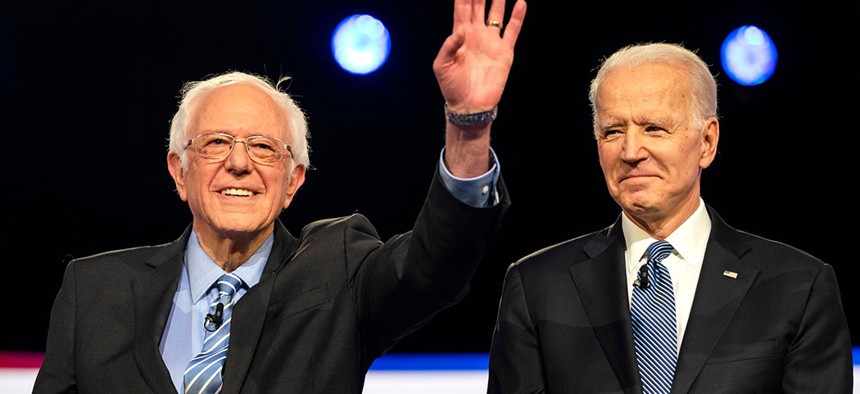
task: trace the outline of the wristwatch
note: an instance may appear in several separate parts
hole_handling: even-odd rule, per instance
[[[485,125],[493,121],[497,116],[498,109],[497,106],[489,110],[472,113],[457,113],[449,111],[447,103],[444,104],[445,115],[448,122],[454,125],[461,126],[478,126]]]

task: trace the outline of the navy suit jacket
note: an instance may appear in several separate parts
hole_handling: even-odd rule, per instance
[[[851,394],[853,382],[852,345],[833,267],[793,247],[743,232],[729,226],[708,206],[712,227],[674,378],[672,393],[808,393]],[[626,249],[620,218],[608,228],[540,250],[511,265],[507,272],[491,349],[488,393],[641,393],[630,315],[624,254]],[[725,270],[737,273],[736,279],[723,275]]]
[[[502,203],[490,208],[474,208],[460,202],[445,189],[437,171],[413,230],[383,242],[370,222],[360,214],[318,221],[307,225],[296,239],[278,221],[274,233],[274,245],[260,282],[249,290],[234,307],[229,350],[224,368],[223,393],[360,393],[367,373],[371,363],[405,336],[424,326],[433,315],[461,300],[468,290],[470,279],[485,253],[509,203],[503,181],[497,184]],[[36,380],[33,393],[176,393],[158,349],[178,284],[190,228],[178,239],[168,244],[115,251],[71,261],[67,266],[64,279],[52,311],[45,358]]]

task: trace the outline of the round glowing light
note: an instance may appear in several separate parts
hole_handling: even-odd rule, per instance
[[[367,74],[378,70],[386,61],[390,52],[391,42],[389,34],[383,23],[368,14],[357,14],[346,18],[339,23],[332,36],[331,45],[333,55],[338,64],[345,70],[354,74]]]
[[[766,32],[755,26],[747,25],[738,28],[731,32],[722,43],[721,54],[722,68],[731,79],[744,86],[751,86],[761,84],[770,78],[774,73],[778,58],[776,46]]]

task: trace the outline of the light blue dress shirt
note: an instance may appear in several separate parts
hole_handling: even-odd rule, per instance
[[[179,284],[174,296],[172,307],[159,349],[178,393],[184,392],[184,371],[192,358],[200,351],[205,334],[204,322],[210,304],[217,299],[217,290],[212,288],[212,284],[225,272],[206,254],[200,245],[196,234],[192,231],[188,242]],[[501,171],[495,153],[491,148],[491,157],[493,164],[490,170],[482,176],[467,179],[454,177],[446,168],[443,161],[444,148],[439,161],[440,172],[444,185],[458,200],[475,207],[485,207],[497,204],[499,199],[496,186]],[[246,287],[239,289],[234,299],[238,302],[248,290],[259,282],[266,262],[272,249],[274,236],[270,235],[267,239],[248,261],[239,266],[233,273],[241,278]]]
[[[195,233],[192,230],[188,243],[179,285],[174,296],[172,309],[160,345],[162,357],[178,392],[184,392],[184,372],[192,358],[201,350],[206,331],[204,326],[205,318],[211,304],[218,299],[218,290],[211,285],[226,272],[212,260],[201,247]],[[274,238],[271,234],[249,260],[232,272],[242,279],[244,285],[236,293],[234,299],[237,303],[250,287],[257,284],[261,277],[264,267],[272,248]]]

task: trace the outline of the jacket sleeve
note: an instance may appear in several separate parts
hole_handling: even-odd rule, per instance
[[[537,334],[531,319],[525,294],[524,284],[516,264],[512,264],[507,270],[490,352],[488,392],[492,394],[503,393],[540,393],[545,391],[544,382],[544,373],[540,346]]]
[[[841,393],[850,394],[853,389],[853,375],[852,348],[846,319],[841,300],[837,281],[832,266],[825,264],[820,268],[811,285],[797,335],[789,346],[784,365],[783,391],[787,393]]]
[[[457,303],[467,294],[470,280],[490,245],[509,203],[503,181],[498,182],[501,202],[491,207],[476,208],[457,200],[444,186],[437,169],[426,198],[414,226],[410,231],[390,238],[380,246],[371,250],[359,245],[371,245],[373,233],[369,223],[356,222],[347,228],[347,245],[360,246],[348,248],[347,264],[351,273],[350,286],[355,298],[364,338],[373,344],[372,357],[381,355],[403,337],[423,326],[440,311]]]
[[[76,313],[75,305],[76,289],[76,284],[74,260],[66,266],[61,288],[56,298],[51,312],[45,357],[36,377],[33,394],[65,393],[77,393],[76,377],[74,371],[74,345],[75,335],[74,324]]]

